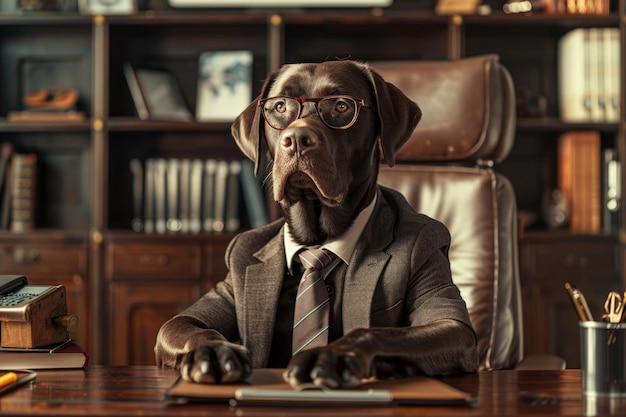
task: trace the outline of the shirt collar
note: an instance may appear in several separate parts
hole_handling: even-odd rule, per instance
[[[348,265],[352,254],[357,243],[374,209],[377,198],[376,193],[371,203],[359,213],[357,217],[349,229],[342,235],[335,239],[326,241],[321,247],[334,253],[339,258]],[[289,271],[292,272],[292,261],[295,254],[306,246],[298,243],[293,240],[289,231],[289,225],[284,226],[284,239],[286,260]]]

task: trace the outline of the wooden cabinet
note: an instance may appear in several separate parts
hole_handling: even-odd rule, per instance
[[[75,339],[83,346],[89,346],[90,321],[88,271],[87,267],[88,251],[88,245],[81,237],[71,238],[67,236],[56,236],[46,233],[35,233],[27,237],[19,235],[3,236],[0,246],[0,274],[15,274],[27,276],[29,283],[37,285],[61,285],[65,286],[67,298],[67,312],[79,318],[79,330],[70,336]]]
[[[609,16],[507,15],[496,12],[487,16],[437,16],[416,1],[396,0],[389,9],[311,9],[307,10],[213,9],[182,10],[168,7],[166,0],[150,0],[134,15],[90,16],[68,13],[16,13],[13,7],[0,5],[0,141],[39,155],[41,178],[36,231],[18,235],[0,231],[0,272],[23,273],[36,282],[65,283],[69,301],[82,318],[79,339],[89,348],[93,363],[153,364],[152,348],[158,326],[225,276],[224,251],[232,235],[185,235],[132,233],[132,178],[129,164],[133,158],[244,158],[232,139],[229,123],[172,122],[138,119],[124,75],[124,64],[162,68],[176,76],[189,109],[194,112],[197,99],[198,56],[205,51],[246,49],[253,53],[252,90],[258,92],[267,74],[285,63],[350,58],[360,60],[444,60],[495,52],[511,72],[521,99],[529,99],[537,107],[520,107],[515,145],[509,159],[495,167],[513,181],[521,214],[535,222],[521,234],[521,261],[525,312],[527,353],[554,352],[567,358],[570,365],[577,365],[576,324],[562,284],[569,279],[584,290],[597,312],[607,290],[622,287],[622,234],[597,236],[547,230],[541,221],[542,197],[556,183],[556,140],[566,130],[598,129],[604,148],[615,147],[624,153],[623,123],[563,123],[559,120],[558,99],[557,44],[560,37],[574,28],[612,27],[623,29],[624,0],[617,2]],[[84,122],[11,123],[5,117],[9,112],[20,109],[25,92],[57,84],[70,85],[79,92],[78,110],[87,116]]]
[[[122,232],[107,233],[105,259],[105,284],[104,291],[108,294],[105,309],[108,313],[103,317],[108,338],[105,362],[116,365],[137,364],[147,365],[154,364],[153,347],[159,327],[168,319],[191,304],[226,274],[223,257],[228,242],[233,235],[221,235],[208,238],[200,236],[191,237],[170,235],[157,239],[152,236],[138,236],[134,233]]]
[[[520,245],[520,257],[521,273],[523,277],[524,326],[525,334],[525,353],[551,352],[563,357],[570,368],[580,368],[579,329],[578,320],[564,286],[565,282],[576,283],[585,296],[595,320],[600,320],[608,292],[617,288],[616,273],[619,269],[620,252],[615,238],[603,236],[561,236],[545,234],[530,235]]]

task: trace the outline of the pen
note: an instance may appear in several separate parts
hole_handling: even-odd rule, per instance
[[[17,381],[17,374],[14,372],[8,372],[0,376],[0,389],[5,387]]]
[[[582,321],[593,321],[593,317],[590,311],[585,298],[581,291],[574,286],[569,283],[565,283],[565,287],[570,297],[572,304],[574,307],[581,322]]]

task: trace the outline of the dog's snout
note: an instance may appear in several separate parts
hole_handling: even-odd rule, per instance
[[[295,128],[289,128],[284,130],[280,138],[280,145],[283,151],[287,153],[288,155],[293,156],[297,154],[302,154],[310,150],[317,148],[319,144],[319,137],[312,129],[305,127],[297,127]]]

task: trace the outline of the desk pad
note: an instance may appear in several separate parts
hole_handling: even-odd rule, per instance
[[[282,369],[255,369],[250,377],[245,382],[234,384],[202,384],[185,381],[180,377],[167,393],[168,399],[197,402],[224,402],[234,405],[271,405],[275,406],[286,405],[318,405],[322,406],[335,405],[430,405],[471,405],[474,401],[470,394],[459,390],[434,378],[422,376],[392,380],[368,380],[358,387],[344,390],[325,390],[315,389],[295,390],[282,380]]]

